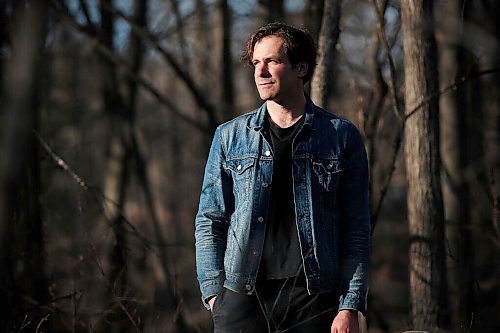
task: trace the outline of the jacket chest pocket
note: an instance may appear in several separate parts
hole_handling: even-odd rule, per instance
[[[233,178],[234,179],[248,178],[252,174],[252,170],[255,163],[255,158],[251,157],[247,157],[249,158],[233,159],[226,162],[226,168],[230,171]]]
[[[338,159],[314,158],[316,159],[312,159],[312,167],[314,176],[321,188],[328,192],[331,192],[336,190],[339,180],[340,175],[344,168],[342,160]]]
[[[230,160],[226,162],[226,168],[228,172],[231,176],[233,180],[233,189],[238,198],[242,198],[246,197],[251,191],[251,187],[254,171],[255,161],[256,159],[252,157],[247,157],[243,158],[239,158]]]

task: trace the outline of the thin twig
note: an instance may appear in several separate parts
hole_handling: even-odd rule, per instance
[[[89,188],[83,179],[60,157],[55,153],[49,145],[40,135],[35,129],[33,132],[37,138],[39,142],[55,163],[60,168],[68,173],[75,180],[77,184],[85,190],[89,190]]]
[[[20,327],[18,332],[21,332],[27,327],[31,324],[31,321],[28,320],[28,315],[25,315],[23,319],[23,322],[21,323],[21,327]]]
[[[439,97],[441,95],[452,90],[456,90],[458,88],[462,85],[471,80],[485,75],[492,74],[500,73],[500,68],[494,68],[470,73],[462,77],[457,79],[449,85],[441,89],[435,93],[425,98],[416,106],[406,114],[404,119],[405,121],[412,116],[418,111],[432,100]]]
[[[36,333],[38,333],[40,329],[42,324],[46,321],[47,321],[50,316],[50,314],[48,314],[42,318],[38,324],[36,328]]]

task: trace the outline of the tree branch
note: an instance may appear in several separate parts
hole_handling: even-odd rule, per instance
[[[370,2],[374,8],[378,21],[376,28],[378,33],[378,37],[381,44],[384,47],[389,65],[390,73],[389,88],[390,88],[393,105],[393,109],[395,114],[398,119],[401,119],[403,114],[404,114],[400,103],[399,102],[396,87],[396,72],[395,63],[391,53],[391,48],[387,40],[383,31],[385,24],[384,12],[387,5],[387,0],[383,0],[382,5],[382,11],[376,3],[375,0],[370,0]]]
[[[209,127],[214,130],[218,123],[218,121],[215,115],[215,108],[203,94],[194,81],[189,73],[185,71],[172,54],[170,53],[164,48],[152,37],[150,33],[136,23],[135,23],[133,19],[126,15],[121,11],[111,6],[105,5],[105,9],[109,11],[113,14],[127,21],[130,25],[133,32],[143,39],[145,43],[162,55],[165,60],[184,83],[194,98],[199,107],[204,110],[209,120]]]
[[[394,60],[391,53],[391,49],[383,31],[385,24],[384,14],[387,7],[388,0],[383,0],[380,7],[377,5],[376,0],[369,0],[376,14],[377,19],[376,30],[379,42],[383,47],[385,51],[389,65],[390,71],[389,83],[388,84],[393,106],[392,108],[398,120],[398,125],[399,129],[393,143],[393,152],[389,165],[389,169],[381,187],[379,199],[372,210],[371,218],[372,232],[373,234],[382,206],[383,202],[387,193],[395,168],[396,159],[400,149],[402,141],[404,126],[403,116],[404,112],[398,99],[396,84],[396,72]],[[376,136],[373,132],[372,136]]]
[[[97,37],[86,27],[81,25],[70,15],[59,10],[51,3],[52,12],[61,22],[83,34],[86,38],[87,37],[97,52],[122,69],[127,77],[139,83],[144,89],[152,94],[160,103],[164,105],[175,115],[187,123],[193,126],[202,132],[208,134],[212,134],[212,128],[205,125],[185,114],[176,105],[176,104],[164,95],[159,92],[152,84],[135,73],[133,71],[130,64],[117,55],[111,50],[101,43]]]

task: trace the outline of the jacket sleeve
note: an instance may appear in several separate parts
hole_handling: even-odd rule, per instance
[[[345,171],[340,183],[339,203],[342,214],[341,224],[342,228],[341,265],[341,292],[339,310],[346,309],[352,309],[360,311],[366,315],[366,300],[368,289],[370,258],[370,221],[368,197],[368,187],[369,175],[367,158],[365,148],[360,133],[354,125],[350,124],[350,129],[346,148],[347,157]]]
[[[225,169],[225,156],[222,143],[220,126],[216,131],[213,139],[206,165],[201,192],[198,212],[195,221],[195,239],[197,276],[202,296],[202,300],[206,308],[209,309],[208,298],[218,294],[222,287],[225,278],[224,267],[224,258],[230,217],[234,209],[234,202],[232,188],[232,181]]]

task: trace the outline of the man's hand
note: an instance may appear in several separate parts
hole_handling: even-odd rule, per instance
[[[358,315],[357,311],[353,310],[341,310],[334,319],[331,328],[331,333],[359,333]]]
[[[208,300],[208,301],[210,308],[211,312],[213,310],[213,306],[217,297],[218,296],[214,296],[212,297]]]

